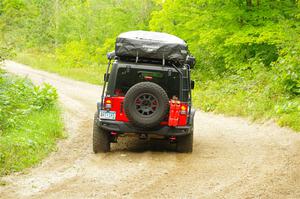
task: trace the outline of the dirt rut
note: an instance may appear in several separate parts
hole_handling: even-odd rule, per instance
[[[232,117],[227,117],[197,111],[195,121],[194,153],[190,154],[179,154],[172,152],[172,145],[153,141],[146,142],[133,138],[121,138],[119,143],[113,146],[111,153],[93,155],[91,138],[93,116],[96,109],[96,102],[100,95],[101,88],[97,86],[67,79],[54,74],[32,69],[26,66],[7,60],[6,65],[7,71],[30,78],[37,83],[46,82],[56,87],[60,96],[60,100],[65,110],[64,116],[68,138],[59,142],[57,151],[52,154],[36,167],[26,170],[24,174],[19,173],[4,177],[0,180],[7,182],[6,186],[0,186],[0,198],[6,199],[11,198],[152,198],[300,198],[300,135],[287,129],[280,128],[272,123],[262,124],[252,124],[243,119]]]

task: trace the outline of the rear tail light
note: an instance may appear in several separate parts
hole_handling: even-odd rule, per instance
[[[113,136],[117,136],[119,134],[116,132],[112,131],[111,134]]]
[[[168,138],[172,141],[176,141],[176,137],[174,136],[172,136]]]
[[[148,81],[150,81],[154,78],[150,76],[149,76],[145,76],[144,79]]]
[[[112,106],[112,101],[110,99],[106,99],[105,102],[105,107],[106,109],[110,109]]]
[[[180,110],[180,114],[184,115],[187,114],[187,107],[185,105],[181,105]]]

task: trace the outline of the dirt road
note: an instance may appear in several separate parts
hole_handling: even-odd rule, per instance
[[[289,130],[280,128],[271,123],[260,125],[250,123],[242,119],[230,117],[225,117],[208,113],[196,112],[195,124],[194,152],[190,154],[178,154],[173,152],[169,146],[167,152],[163,143],[141,141],[134,138],[122,138],[118,144],[113,146],[111,153],[96,155],[92,153],[92,145],[91,141],[93,115],[96,109],[96,102],[100,95],[101,88],[97,86],[66,79],[46,72],[35,70],[25,66],[8,61],[6,67],[8,71],[20,75],[26,76],[38,83],[47,82],[56,87],[60,95],[60,99],[65,111],[65,121],[68,134],[68,138],[59,142],[58,150],[52,154],[39,165],[26,171],[25,174],[16,174],[0,179],[7,182],[7,186],[0,186],[0,198],[6,199],[13,198],[49,198],[53,199],[68,198],[300,198],[300,135]]]

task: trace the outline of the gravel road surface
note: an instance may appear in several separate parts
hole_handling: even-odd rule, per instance
[[[246,120],[234,117],[226,117],[198,111],[195,118],[194,152],[190,154],[179,154],[172,151],[173,146],[162,142],[150,141],[141,141],[134,137],[126,138],[121,138],[119,144],[114,144],[110,153],[96,155],[92,153],[92,128],[93,116],[96,109],[96,101],[100,99],[101,87],[64,78],[57,75],[34,69],[8,60],[5,65],[6,70],[17,75],[26,76],[37,83],[46,82],[56,87],[60,96],[60,101],[65,111],[64,116],[68,138],[58,142],[58,150],[54,152],[40,164],[23,172],[4,177],[0,180],[6,182],[7,186],[0,186],[0,198],[6,199],[25,198],[47,198],[51,199],[72,198],[236,198],[300,198],[300,135],[287,129],[280,128],[271,122],[263,124],[253,124]]]

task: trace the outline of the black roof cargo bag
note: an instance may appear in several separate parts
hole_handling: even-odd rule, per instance
[[[129,31],[131,32],[126,32],[119,35],[116,40],[115,52],[117,57],[136,57],[140,58],[165,60],[183,62],[186,60],[188,53],[188,48],[186,42],[176,36],[164,33],[145,31]]]

